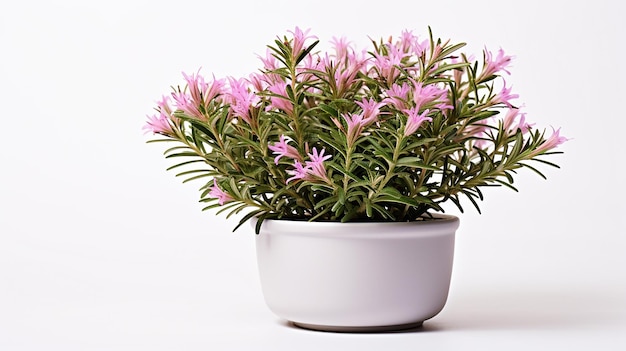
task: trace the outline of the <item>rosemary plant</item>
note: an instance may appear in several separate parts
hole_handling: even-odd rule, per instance
[[[504,76],[512,59],[501,50],[496,54],[484,49],[481,62],[459,51],[465,44],[435,39],[430,30],[426,41],[406,30],[396,39],[373,41],[370,50],[359,51],[344,38],[333,38],[329,52],[316,51],[319,39],[297,28],[269,45],[260,70],[245,78],[206,79],[199,73],[183,74],[186,85],[175,88],[156,105],[157,114],[149,116],[146,129],[158,137],[150,142],[174,142],[164,155],[176,161],[170,168],[186,180],[202,181],[200,201],[206,204],[205,210],[214,209],[229,216],[245,211],[237,227],[253,217],[258,218],[257,230],[264,218],[316,221],[410,221],[427,217],[430,212],[443,211],[441,204],[450,200],[463,212],[462,197],[480,212],[479,203],[483,198],[482,187],[505,186],[514,190],[514,177],[518,169],[527,168],[545,178],[536,164],[559,167],[544,157],[558,152],[555,148],[566,140],[555,130],[536,129],[526,121],[525,115],[512,101],[518,98],[505,83]]]

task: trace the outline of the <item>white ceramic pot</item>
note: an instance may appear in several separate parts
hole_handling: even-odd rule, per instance
[[[437,220],[391,223],[349,223],[267,220],[263,222],[260,234],[256,236],[256,249],[261,285],[265,300],[270,310],[279,316],[303,328],[332,331],[373,331],[396,330],[419,326],[424,321],[437,315],[442,309],[447,299],[452,271],[455,233],[459,225],[459,218],[448,215],[436,215]]]

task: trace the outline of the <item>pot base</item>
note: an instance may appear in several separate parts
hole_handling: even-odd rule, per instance
[[[310,324],[307,323],[291,322],[294,325],[301,328],[306,329],[318,331],[332,332],[345,333],[366,333],[387,332],[391,332],[417,328],[423,326],[423,321],[418,322],[398,325],[378,326],[334,326]]]

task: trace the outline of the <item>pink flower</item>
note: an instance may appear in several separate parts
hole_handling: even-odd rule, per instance
[[[249,88],[249,82],[243,79],[239,79],[229,78],[231,92],[229,93],[231,106],[230,106],[234,114],[245,121],[246,123],[250,124],[252,119],[251,110],[261,99],[253,92]]]
[[[510,104],[510,100],[518,98],[520,96],[517,94],[511,94],[511,92],[512,88],[507,88],[506,86],[506,82],[504,82],[504,85],[500,92],[493,98],[492,103],[493,104],[500,104],[500,103],[508,106],[509,107],[513,107],[511,103]]]
[[[382,55],[374,51],[374,64],[373,68],[378,72],[378,75],[384,79],[390,84],[398,77],[400,73],[396,67],[397,66],[402,66],[402,59],[410,55],[395,46],[391,45],[387,45],[387,55]]]
[[[279,142],[274,143],[274,145],[268,145],[268,148],[274,152],[274,154],[278,154],[275,159],[275,164],[279,163],[280,158],[285,156],[292,159],[301,160],[301,156],[296,148],[288,144],[286,139],[284,135],[281,135]]]
[[[332,82],[331,87],[334,97],[343,97],[346,91],[348,91],[357,84],[358,74],[364,71],[368,61],[364,53],[358,55],[353,52],[348,52],[345,57],[334,60],[332,56],[327,55],[320,60],[319,65],[319,70],[324,70],[328,77],[328,81]]]
[[[225,82],[222,80],[216,80],[215,77],[212,83],[207,83],[204,78],[199,74],[200,70],[194,74],[188,75],[182,72],[183,76],[187,83],[186,93],[182,92],[173,93],[172,95],[177,103],[177,107],[182,110],[191,117],[195,117],[200,119],[204,119],[204,115],[203,112],[206,112],[209,105],[217,96],[223,93]]]
[[[220,205],[224,205],[226,203],[234,200],[230,195],[222,190],[219,186],[216,179],[214,177],[214,184],[210,189],[209,196],[213,198],[217,198]]]
[[[533,151],[530,156],[532,157],[549,151],[569,140],[569,139],[560,135],[560,128],[555,131],[553,127],[553,131],[552,135],[541,144],[540,144],[538,148]]]
[[[169,96],[167,96],[163,95],[161,101],[157,101],[158,110],[164,112],[169,116],[173,115],[172,114],[172,110],[169,104],[171,100]]]
[[[503,120],[503,129],[509,133],[515,133],[519,128],[523,133],[527,133],[530,129],[532,125],[527,123],[526,124],[525,113],[520,113],[518,108],[510,108],[505,116]],[[519,121],[516,120],[519,116]]]
[[[199,105],[195,103],[192,97],[188,93],[178,91],[172,93],[172,97],[176,104],[176,107],[181,110],[187,115],[199,119],[204,119],[204,114],[199,110]]]
[[[366,124],[363,117],[363,114],[355,114],[349,113],[347,114],[342,114],[342,118],[343,117],[347,124],[347,131],[345,132],[349,145],[352,145],[361,134]],[[338,121],[335,121],[336,125],[342,127]]]
[[[358,75],[365,63],[365,61],[350,61],[348,66],[344,67],[340,67],[334,74],[337,96],[342,97],[344,93],[351,87],[353,87]]]
[[[300,65],[296,68],[297,72],[298,80],[299,82],[306,83],[312,81],[316,79],[316,76],[310,71],[319,71],[319,66],[321,65],[320,61],[316,59],[313,55],[308,55],[301,61]],[[312,87],[308,88],[312,90]]]
[[[323,162],[328,159],[332,157],[331,155],[324,156],[325,151],[323,148],[319,153],[315,147],[312,149],[313,153],[308,155],[311,161],[306,161],[306,166],[310,169],[309,173],[314,176],[328,181],[328,177]]]
[[[385,100],[390,102],[395,108],[400,110],[408,108],[408,104],[410,87],[406,82],[401,85],[397,84],[393,84],[390,89],[386,90],[387,97]]]
[[[199,71],[195,74],[188,75],[184,72],[182,72],[183,77],[187,82],[188,91],[192,101],[196,104],[204,104],[203,97],[203,93],[205,93],[208,88],[208,84],[205,82],[203,77],[199,75]]]
[[[377,102],[372,99],[367,99],[365,98],[361,101],[356,103],[362,110],[362,112],[357,114],[353,113],[341,114],[347,124],[347,131],[345,131],[349,145],[353,144],[363,132],[363,129],[367,127],[373,123],[378,121],[378,117],[380,113],[380,108],[386,104],[383,102]],[[339,121],[332,119],[338,127],[343,130],[343,127]]]
[[[356,104],[363,109],[363,124],[368,125],[378,120],[378,116],[380,113],[380,108],[386,104],[383,102],[378,102],[371,98],[369,100],[363,97],[362,101],[357,101]]]
[[[294,176],[289,178],[288,178],[286,182],[288,183],[293,180],[304,179],[302,180],[307,180],[309,168],[308,167],[304,167],[297,159],[295,162],[294,160],[294,165],[295,169],[290,170],[286,170],[287,174]]]
[[[167,114],[163,111],[157,115],[147,116],[148,120],[146,124],[142,129],[146,129],[146,133],[151,131],[155,134],[171,135],[173,133],[172,128],[170,124],[170,120]]]
[[[288,31],[294,35],[292,45],[294,58],[297,58],[300,54],[304,47],[304,44],[307,39],[317,39],[317,36],[308,35],[310,28],[303,32],[299,27],[296,27],[294,31]]]
[[[505,55],[503,50],[499,48],[498,56],[493,60],[493,54],[485,48],[484,51],[484,62],[483,69],[477,81],[481,81],[490,77],[500,71],[503,71],[510,75],[510,72],[505,68],[511,63],[512,57]]]
[[[447,103],[447,90],[444,88],[440,88],[433,84],[429,84],[424,86],[421,82],[414,82],[413,95],[413,100],[418,111],[423,106],[430,103],[438,103],[434,106],[442,110],[453,107]]]
[[[291,115],[293,112],[293,105],[287,97],[286,87],[286,83],[281,80],[272,83],[268,88],[269,91],[275,95],[270,97],[270,106],[279,109],[283,110],[286,114]]]
[[[424,40],[420,42],[418,37],[414,35],[411,31],[403,30],[401,34],[401,38],[397,44],[399,48],[400,48],[402,52],[410,53],[418,57],[422,55],[428,46],[428,41]]]
[[[333,37],[331,41],[331,45],[332,44],[335,51],[335,57],[336,57],[338,61],[342,61],[343,59],[348,57],[349,50],[350,48],[350,44],[345,37],[338,38],[334,37]]]
[[[264,79],[264,75],[258,72],[254,72],[249,75],[248,81],[249,83],[255,91],[262,91],[267,87],[267,83]]]
[[[324,150],[319,151],[314,147],[311,153],[308,154],[310,161],[306,161],[304,167],[299,160],[294,160],[294,169],[285,171],[294,177],[287,179],[287,184],[291,181],[300,179],[309,181],[319,179],[329,183],[331,182],[327,175],[325,167],[323,163],[326,160],[331,158],[331,155],[324,155]]]
[[[424,121],[432,121],[432,118],[426,116],[430,111],[427,109],[419,115],[419,111],[415,108],[414,108],[403,111],[408,115],[406,126],[405,124],[404,136],[408,136],[416,132],[421,125]]]
[[[208,89],[204,90],[203,93],[204,103],[206,107],[213,100],[217,98],[217,96],[224,93],[225,85],[225,81],[222,79],[217,79],[213,76],[213,81],[208,84]]]
[[[265,58],[258,56],[261,60],[265,69],[271,71],[276,70],[278,66],[277,63],[277,59],[273,56],[273,52],[268,48],[267,50],[266,48],[266,54]]]
[[[146,129],[146,133],[151,131],[155,134],[171,135],[173,133],[172,124],[171,126],[172,121],[177,121],[177,119],[172,116],[172,110],[169,104],[170,98],[167,96],[163,96],[161,100],[157,102],[157,111],[159,111],[158,115],[147,116],[148,120],[146,124],[142,129]]]

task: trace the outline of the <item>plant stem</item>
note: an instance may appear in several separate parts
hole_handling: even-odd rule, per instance
[[[394,170],[400,155],[401,147],[403,139],[403,134],[396,135],[396,146],[395,146],[392,160],[389,164],[389,169],[385,176],[378,187],[377,192],[378,194],[384,188],[389,180],[395,175]]]

